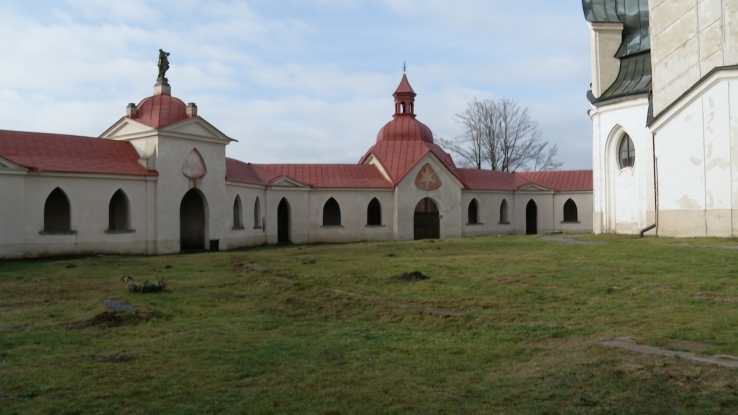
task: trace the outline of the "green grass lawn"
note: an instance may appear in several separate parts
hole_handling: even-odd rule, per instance
[[[614,413],[738,413],[738,370],[602,347],[598,341],[627,335],[641,343],[668,348],[673,340],[687,340],[715,345],[705,353],[738,355],[738,241],[711,239],[686,240],[583,235],[579,240],[599,242],[593,245],[561,244],[540,236],[506,236],[455,240],[268,247],[236,252],[128,258],[93,257],[0,263],[0,360],[3,414],[91,414],[136,413],[159,414],[298,413]],[[110,327],[93,318],[104,312],[103,299],[123,299],[150,312],[144,315],[125,314]],[[137,281],[164,279],[170,284],[165,293],[131,294],[118,279],[129,275]],[[396,277],[417,270],[430,279],[407,282]]]

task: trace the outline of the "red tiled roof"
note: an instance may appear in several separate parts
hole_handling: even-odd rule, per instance
[[[132,144],[126,141],[118,141],[88,137],[54,134],[0,130],[0,156],[29,169],[39,171],[134,175],[157,175],[156,171],[150,171],[137,162],[140,158]]]
[[[519,178],[514,173],[481,169],[458,169],[467,184],[468,189],[473,190],[496,190],[515,191],[521,184]],[[528,183],[524,179],[521,181]]]
[[[573,170],[571,171],[556,171],[534,172],[521,172],[516,174],[531,182],[556,191],[593,191],[593,174],[592,170]]]
[[[183,101],[169,95],[162,94],[146,98],[138,104],[136,115],[131,118],[157,129],[163,128],[167,126],[184,120],[189,118],[186,113],[186,106]]]
[[[429,127],[418,121],[410,114],[402,114],[396,116],[393,120],[387,123],[379,132],[377,136],[377,143],[384,141],[409,141],[413,140],[433,143],[433,135]]]
[[[285,176],[305,185],[317,188],[392,188],[393,184],[384,177],[376,166],[369,165],[339,164],[249,164],[265,182],[272,183],[277,179]]]
[[[364,163],[370,154],[375,156],[379,161],[395,184],[399,183],[407,174],[428,152],[432,152],[450,172],[466,186],[464,179],[458,171],[451,156],[442,149],[438,145],[424,141],[414,140],[400,140],[398,141],[381,141],[374,145],[361,159],[359,163]]]
[[[268,182],[261,178],[251,165],[235,159],[230,158],[226,158],[226,180],[236,182],[260,185],[267,185]]]

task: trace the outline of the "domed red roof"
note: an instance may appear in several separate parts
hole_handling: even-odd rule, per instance
[[[377,136],[377,143],[384,141],[391,141],[406,140],[413,141],[415,140],[433,143],[433,135],[429,127],[418,121],[413,116],[401,115],[386,124],[379,132]]]
[[[136,115],[131,118],[157,129],[164,127],[189,118],[186,112],[186,104],[181,100],[170,95],[161,94],[146,98],[138,104]]]

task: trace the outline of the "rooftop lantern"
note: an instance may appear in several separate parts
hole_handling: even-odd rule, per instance
[[[401,116],[408,116],[415,117],[414,108],[414,102],[416,95],[414,91],[410,85],[406,75],[404,73],[399,86],[393,95],[395,99],[395,113],[394,117]]]

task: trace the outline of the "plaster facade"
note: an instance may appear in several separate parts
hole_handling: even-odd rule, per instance
[[[592,223],[591,172],[551,172],[540,177],[554,184],[547,185],[523,174],[457,169],[451,157],[433,143],[431,130],[414,119],[414,94],[405,76],[396,95],[395,118],[378,135],[377,143],[357,165],[254,165],[226,158],[226,146],[234,141],[198,115],[196,106],[166,95],[171,89],[156,88],[154,96],[127,106],[125,115],[97,138],[5,131],[0,131],[0,258],[99,253],[148,255],[176,253],[189,248],[226,250],[280,242],[280,226],[286,230],[286,240],[295,244],[393,240],[410,240],[416,238],[416,204],[428,197],[437,205],[440,238],[526,232],[525,205],[533,199],[538,207],[537,231],[591,231]],[[50,196],[57,188],[62,190],[69,207],[70,228],[62,231],[47,227]],[[126,201],[115,209],[124,209],[125,229],[113,228],[111,201],[115,192],[123,192]],[[329,198],[338,202],[341,224],[325,225],[322,212]],[[563,223],[563,205],[569,198],[576,202],[579,214],[577,222]],[[479,224],[469,224],[468,205],[475,197],[478,204]],[[375,198],[381,210],[378,223],[369,222],[368,207]],[[508,205],[508,221],[500,224],[500,205],[504,199]],[[284,199],[288,213],[280,216],[278,207]],[[63,210],[54,204],[55,215],[63,215]],[[193,234],[196,246],[185,245]],[[205,227],[194,226],[189,215]],[[571,188],[559,189],[557,183],[565,183]]]

